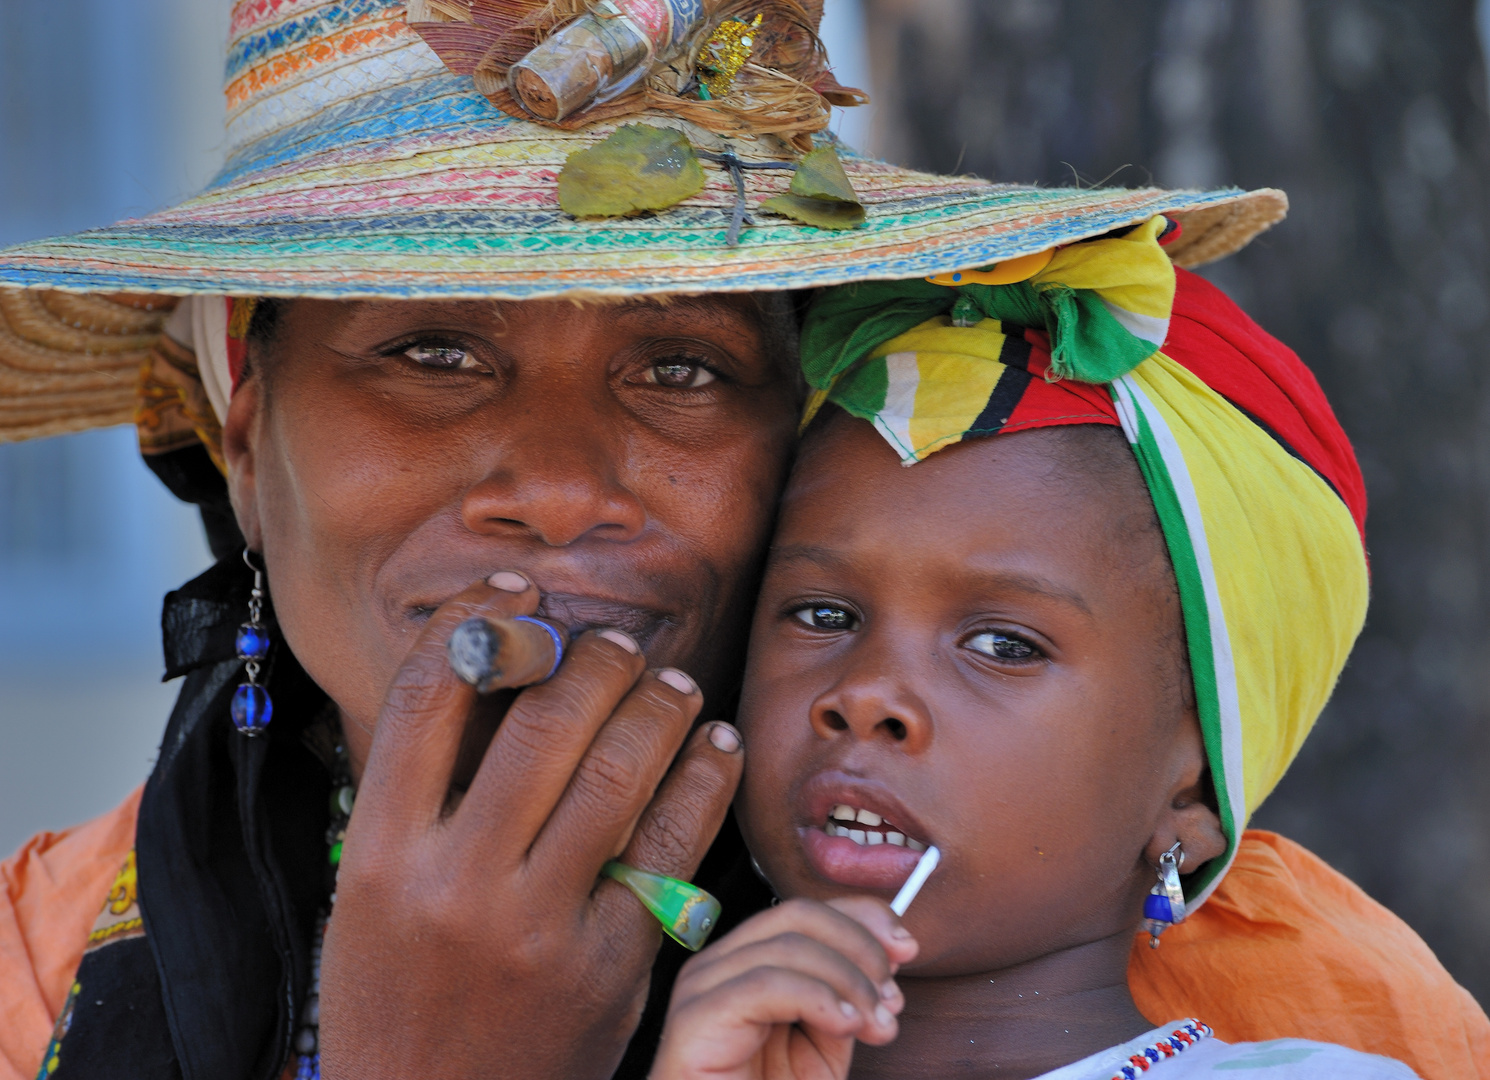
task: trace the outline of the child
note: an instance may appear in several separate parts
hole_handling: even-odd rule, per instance
[[[1232,861],[1246,814],[1275,784],[1328,695],[1363,618],[1367,581],[1356,515],[1337,492],[1359,493],[1358,473],[1320,431],[1318,404],[1233,368],[1213,379],[1158,352],[1174,295],[1174,273],[1156,242],[1166,224],[1160,218],[1135,232],[1062,251],[1034,281],[946,291],[922,282],[838,290],[817,301],[804,336],[804,363],[824,410],[809,429],[785,501],[757,612],[740,721],[750,761],[736,810],[761,873],[787,902],[750,920],[689,963],[678,980],[653,1077],[913,1077],[987,1076],[1106,1080],[1156,1069],[1159,1080],[1233,1069],[1269,1077],[1413,1077],[1403,1064],[1316,1041],[1225,1044],[1197,1017],[1154,1026],[1135,1007],[1127,977],[1132,936],[1148,914],[1155,940],[1179,909],[1145,903],[1153,887],[1183,871],[1191,909],[1204,900]],[[884,905],[932,844],[943,859],[902,925]]]

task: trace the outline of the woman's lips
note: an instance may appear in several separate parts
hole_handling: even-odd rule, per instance
[[[572,638],[587,630],[608,628],[621,630],[631,635],[644,650],[661,632],[676,621],[668,613],[634,604],[568,593],[542,593],[537,616],[562,625]],[[410,605],[407,610],[410,618],[422,626],[445,600],[436,603],[425,601]]]

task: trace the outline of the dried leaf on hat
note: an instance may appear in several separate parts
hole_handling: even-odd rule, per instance
[[[821,147],[806,154],[795,173],[787,194],[773,197],[762,204],[762,209],[783,215],[813,226],[826,229],[847,229],[863,225],[867,214],[854,191],[836,151],[831,147]]]
[[[592,148],[570,154],[558,179],[558,190],[561,209],[578,217],[613,217],[669,208],[703,189],[705,173],[689,141],[677,130],[639,124],[626,125]]]

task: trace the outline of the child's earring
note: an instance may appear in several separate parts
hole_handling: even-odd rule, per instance
[[[1179,874],[1185,858],[1181,843],[1177,841],[1171,848],[1160,856],[1157,872],[1159,880],[1145,900],[1144,906],[1145,928],[1151,937],[1150,948],[1158,948],[1160,941],[1159,935],[1170,926],[1183,921],[1186,915],[1185,902]]]
[[[246,547],[243,553],[243,560],[254,573],[254,585],[250,595],[248,621],[240,626],[236,640],[238,658],[245,662],[246,682],[237,687],[231,703],[231,715],[236,728],[240,733],[250,736],[257,735],[266,728],[272,717],[272,703],[267,692],[257,681],[261,665],[269,652],[270,642],[267,630],[261,623],[263,597],[263,572],[254,564]]]

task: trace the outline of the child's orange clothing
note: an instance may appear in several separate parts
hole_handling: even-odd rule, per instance
[[[1426,1080],[1490,1077],[1490,1020],[1468,992],[1456,984],[1421,938],[1405,923],[1307,850],[1275,833],[1248,830],[1234,864],[1216,892],[1190,919],[1165,931],[1160,949],[1149,949],[1147,935],[1136,938],[1129,965],[1129,984],[1139,1010],[1151,1020],[1183,1015],[1201,1017],[1223,1040],[1240,1043],[1288,1036],[1335,1043],[1404,1061]]]

